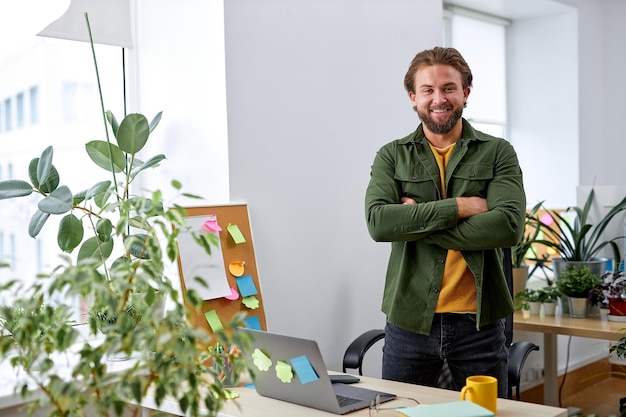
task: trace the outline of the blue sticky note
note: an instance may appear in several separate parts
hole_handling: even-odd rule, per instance
[[[242,275],[244,276],[237,277],[236,280],[241,296],[244,297],[256,295],[258,292],[251,276],[252,275]]]
[[[250,316],[252,317],[248,317],[244,318],[244,327],[250,329],[258,330],[262,330],[258,316]]]
[[[302,384],[306,384],[315,381],[319,379],[318,375],[311,364],[305,354],[301,356],[297,357],[290,360],[291,364]]]

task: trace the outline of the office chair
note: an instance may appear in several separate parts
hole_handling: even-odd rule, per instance
[[[523,366],[529,354],[533,351],[538,351],[539,347],[534,343],[526,341],[512,343],[513,335],[513,315],[508,315],[505,320],[505,331],[506,343],[509,349],[508,362],[508,381],[507,398],[520,400],[520,382]],[[382,329],[374,329],[365,332],[352,341],[347,348],[344,354],[343,361],[343,370],[344,374],[348,369],[358,369],[359,375],[362,375],[362,369],[364,357],[368,350],[385,336],[385,331]],[[508,286],[512,296],[513,286],[511,252],[510,247],[503,249],[503,257],[504,271]],[[448,388],[445,382],[450,380],[449,370],[444,362],[444,368],[440,382],[443,388]]]

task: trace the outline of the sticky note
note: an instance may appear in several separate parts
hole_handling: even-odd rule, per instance
[[[236,300],[239,298],[239,294],[235,288],[231,286],[230,285],[231,294],[224,297],[227,299],[232,301],[235,300]]]
[[[223,329],[223,325],[217,314],[216,310],[212,310],[205,313],[205,317],[209,325],[214,332],[218,331]]]
[[[319,379],[319,377],[308,359],[305,354],[304,355],[291,359],[291,363],[296,373],[302,384],[313,382]]]
[[[244,271],[245,262],[243,261],[232,261],[231,263],[230,261],[228,268],[230,273],[234,276],[238,277],[242,275],[243,275]]]
[[[246,240],[238,226],[233,224],[228,224],[227,229],[229,233],[233,239],[236,244],[246,243]]]
[[[258,308],[260,304],[258,300],[253,296],[249,296],[242,299],[242,302],[247,308],[252,309],[256,309]]]
[[[279,379],[284,383],[289,383],[292,381],[294,374],[291,366],[286,362],[278,360],[275,369],[277,378]]]
[[[258,316],[252,316],[244,318],[243,323],[244,321],[244,327],[249,329],[262,330]]]
[[[213,233],[218,232],[222,230],[222,228],[218,225],[216,217],[211,217],[205,221],[202,225],[202,230]]]
[[[251,276],[252,275],[244,275],[236,278],[237,285],[239,289],[240,294],[244,297],[251,296],[259,293]]]
[[[270,357],[263,350],[256,348],[253,352],[251,356],[253,360],[253,362],[257,369],[264,372],[270,369],[272,362]]]

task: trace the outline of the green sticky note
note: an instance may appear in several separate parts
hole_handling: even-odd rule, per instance
[[[287,362],[282,361],[278,360],[275,369],[277,377],[284,383],[290,383],[294,376],[292,368]]]
[[[272,366],[272,362],[269,356],[262,350],[257,348],[253,351],[252,355],[253,362],[256,367],[261,371],[266,371]]]
[[[242,297],[242,303],[247,307],[251,309],[255,309],[259,307],[260,303],[254,296],[250,296],[246,297]]]
[[[245,243],[246,239],[245,238],[240,230],[237,225],[233,224],[228,224],[227,229],[229,233],[233,239],[236,244]]]
[[[207,311],[205,314],[205,318],[207,321],[212,330],[215,332],[223,329],[223,325],[217,314],[218,313],[214,310],[210,310],[212,311]]]

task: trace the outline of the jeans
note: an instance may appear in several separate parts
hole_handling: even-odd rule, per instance
[[[508,350],[505,339],[503,319],[476,330],[476,314],[443,313],[435,315],[429,336],[407,331],[387,323],[382,362],[382,375],[384,379],[436,387],[441,373],[444,359],[447,361],[452,378],[452,389],[459,390],[465,385],[465,378],[474,375],[489,375],[498,379],[498,396],[506,399],[508,380]]]

